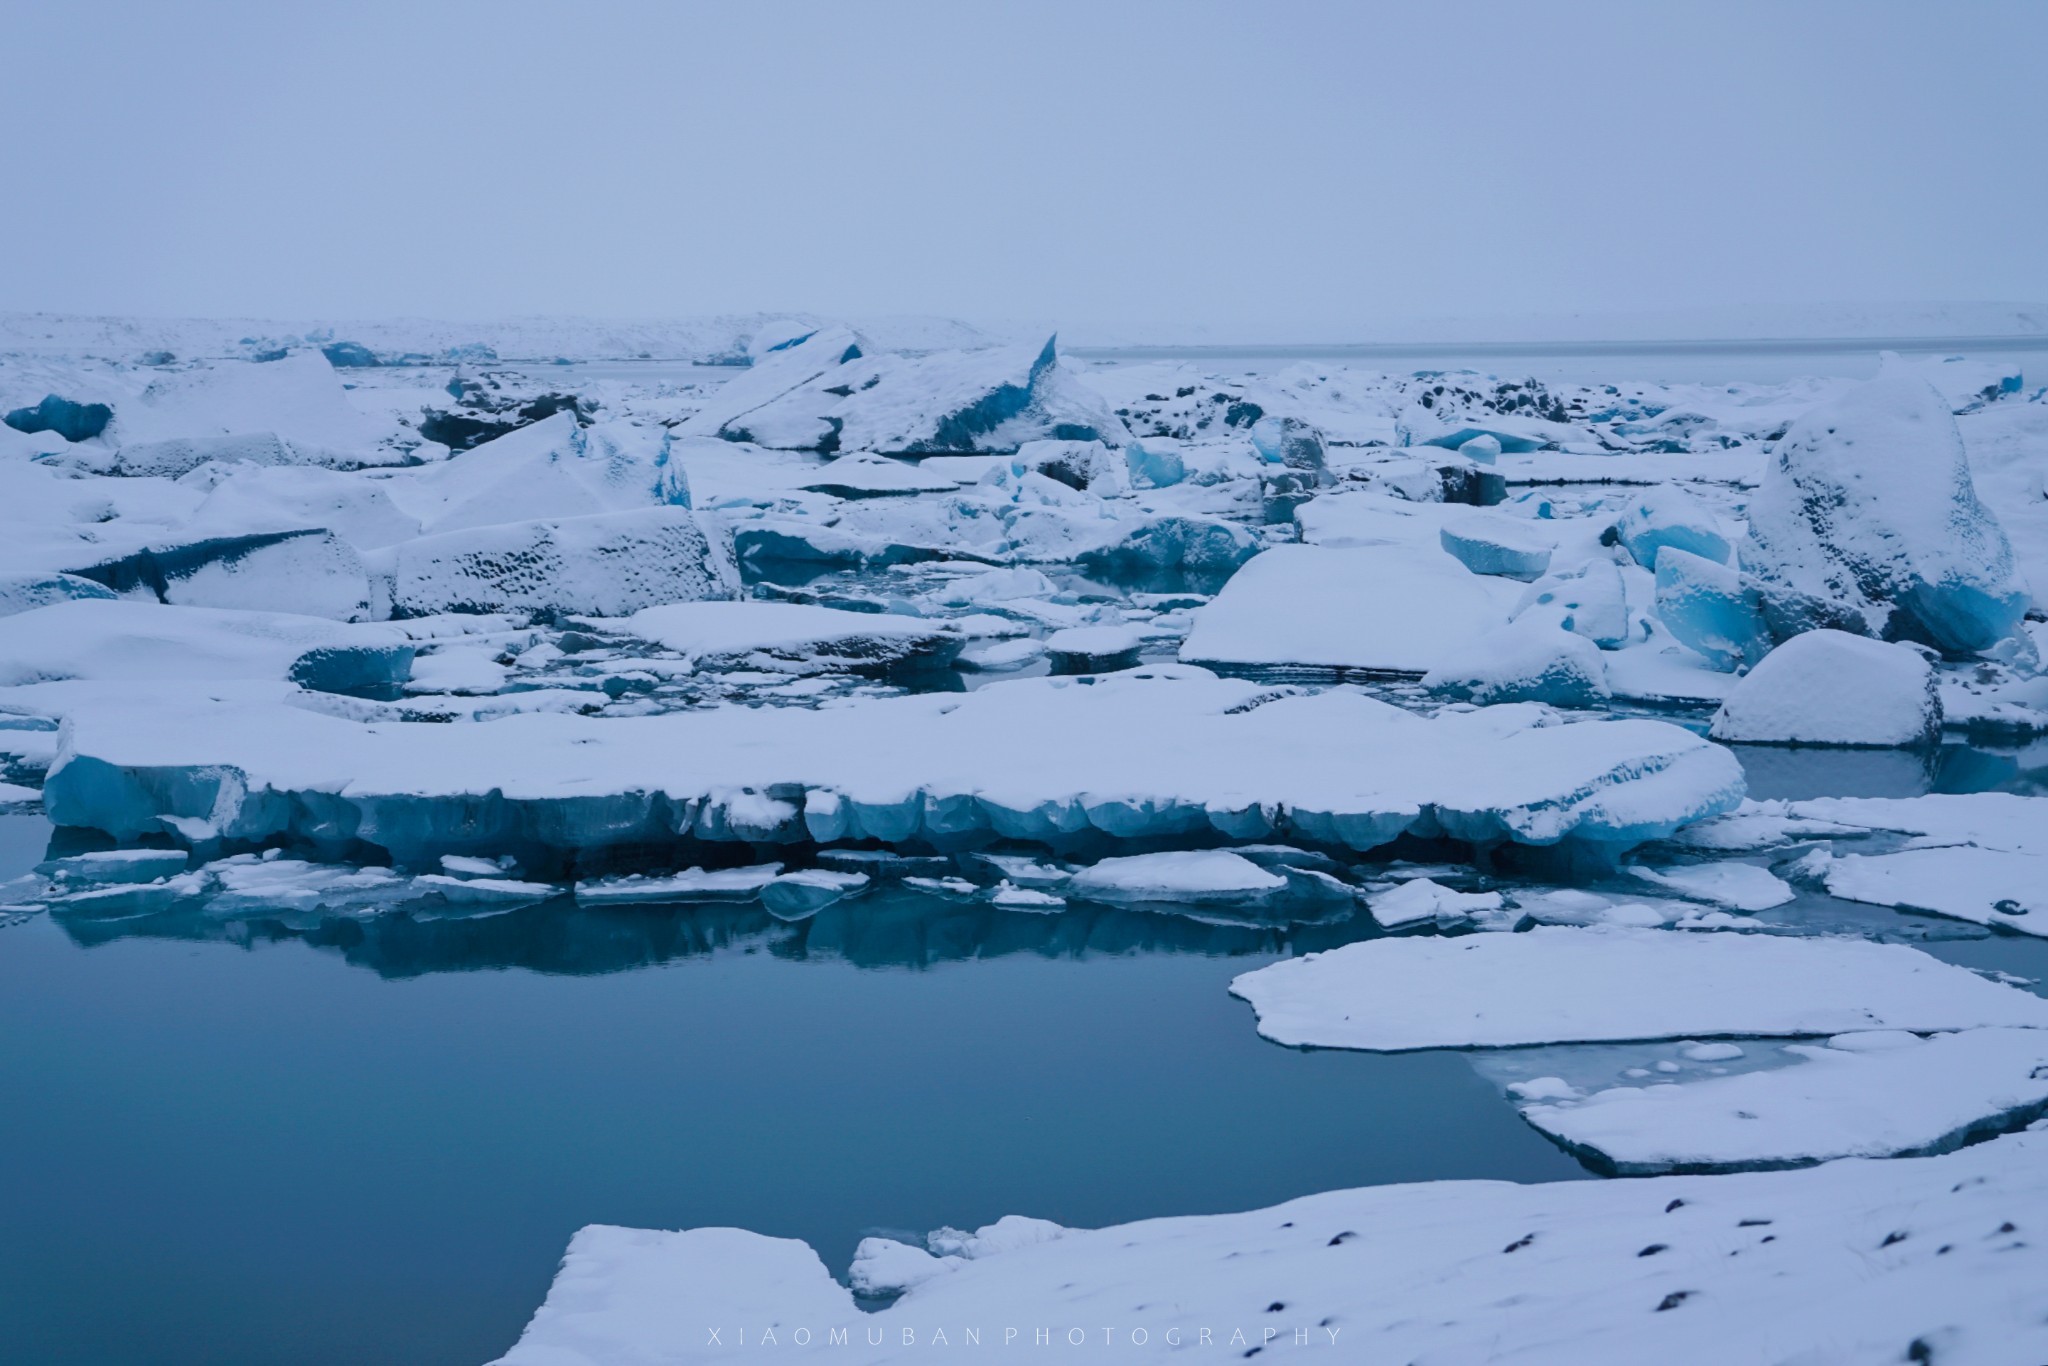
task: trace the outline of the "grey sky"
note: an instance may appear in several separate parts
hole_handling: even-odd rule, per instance
[[[1189,323],[1231,337],[1343,334],[1364,319],[1818,301],[2046,298],[2048,3],[1493,4],[1409,3],[912,3],[246,4],[0,0],[0,124],[11,132],[9,208],[0,217],[0,308],[148,314],[483,317],[522,313],[667,316],[760,309],[1036,318],[1118,329]]]

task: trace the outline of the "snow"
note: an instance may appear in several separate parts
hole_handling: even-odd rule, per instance
[[[1112,903],[1175,902],[1229,905],[1257,904],[1285,893],[1288,879],[1265,870],[1241,855],[1224,850],[1164,852],[1106,859],[1074,875],[1066,884],[1065,893],[1072,898]]]
[[[176,680],[289,679],[318,687],[323,673],[361,667],[396,682],[405,679],[415,648],[403,632],[390,625],[342,623],[310,616],[191,607],[168,607],[131,601],[80,599],[0,618],[0,688],[53,680],[116,680],[155,684]]]
[[[1533,582],[1513,609],[1517,620],[1532,613],[1555,621],[1560,627],[1586,637],[1602,650],[1618,650],[1629,642],[1630,622],[1626,584],[1618,567],[1609,561],[1595,559],[1568,574],[1549,575]]]
[[[1912,649],[1830,630],[1818,630],[1799,635],[1775,649],[1738,682],[1712,720],[1713,738],[1731,742],[1891,747],[1927,744],[1939,739],[1944,715],[1934,670],[1923,656]]]
[[[1641,494],[1631,501],[1615,525],[1621,543],[1638,564],[1653,571],[1658,567],[1659,552],[1668,546],[1720,564],[1726,564],[1734,550],[1728,538],[1722,534],[1712,513],[1690,494],[1675,486],[1665,486]]]
[[[2028,1224],[2048,1198],[2048,1136],[2024,1133],[1929,1159],[1846,1160],[1804,1170],[1525,1185],[1480,1181],[1429,1182],[1323,1193],[1247,1213],[1159,1219],[1060,1236],[975,1257],[925,1278],[889,1307],[866,1314],[806,1244],[717,1227],[665,1232],[592,1225],[576,1233],[547,1297],[501,1366],[653,1366],[654,1362],[719,1361],[808,1346],[850,1363],[900,1362],[913,1354],[1029,1348],[1038,1333],[1073,1359],[1149,1361],[1291,1349],[1336,1360],[1660,1363],[1713,1366],[1732,1361],[1854,1362],[1917,1359],[1981,1366],[2048,1358],[2048,1324],[2039,1311],[2048,1258]]]
[[[0,616],[6,616],[59,602],[80,599],[108,599],[116,595],[98,582],[66,574],[0,573]]]
[[[1229,580],[1213,601],[1196,612],[1193,629],[1179,651],[1182,661],[1201,664],[1325,666],[1410,674],[1426,674],[1459,647],[1471,644],[1505,621],[1520,592],[1512,582],[1471,573],[1447,555],[1419,559],[1391,545],[1345,549],[1282,545],[1259,554]]]
[[[1777,446],[1775,457],[1748,509],[1753,546],[1744,552],[1744,564],[1768,580],[1814,597],[1839,601],[1863,613],[1872,628],[1923,638],[1948,651],[1973,652],[1989,649],[2016,630],[2029,597],[2017,576],[2011,545],[1995,517],[1978,499],[1961,437],[1947,401],[1924,379],[1889,361],[1876,379],[1798,419]]]
[[[748,839],[944,839],[989,830],[1008,838],[1051,841],[1091,829],[1119,838],[1212,831],[1243,840],[1290,830],[1309,840],[1370,849],[1410,830],[1473,840],[1625,847],[1732,808],[1742,793],[1734,756],[1677,726],[1642,719],[1560,725],[1541,707],[1492,708],[1428,720],[1346,689],[1289,697],[1180,666],[1155,666],[1082,681],[1057,677],[997,683],[973,692],[866,699],[818,709],[729,707],[645,717],[507,716],[486,726],[347,721],[289,705],[234,705],[168,696],[75,713],[44,792],[54,819],[126,835],[160,828],[159,817],[187,818],[254,840],[298,829],[318,840],[336,819],[403,857],[477,852],[515,832],[568,847],[665,840],[684,827],[715,839],[743,792],[791,792],[765,827],[750,820]],[[494,795],[454,826],[435,814],[480,792]],[[319,791],[319,814],[277,795]]]
[[[1525,1104],[1523,1118],[1570,1149],[1591,1155],[1602,1169],[1630,1175],[1797,1166],[1845,1157],[1888,1157],[1939,1153],[2004,1128],[2019,1128],[2048,1109],[2048,1032],[2036,1029],[1984,1028],[1935,1035],[1923,1042],[1911,1034],[1870,1036],[1845,1034],[1822,1045],[1790,1044],[1782,1051],[1802,1061],[1768,1070],[1698,1080],[1601,1090],[1576,1102]]]
[[[1539,927],[1525,933],[1371,940],[1283,961],[1237,977],[1230,990],[1253,1005],[1262,1035],[1282,1044],[1384,1051],[1739,1035],[1825,1035],[1865,1029],[1945,1030],[1989,1026],[2048,1027],[2048,1001],[1995,983],[1908,947],[1851,940],[1611,927]]]
[[[958,485],[950,476],[923,474],[917,467],[902,461],[855,454],[841,457],[824,466],[795,487],[847,497],[906,495],[924,492],[952,492]]]

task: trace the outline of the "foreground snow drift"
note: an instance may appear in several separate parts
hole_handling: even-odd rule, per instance
[[[1654,929],[1538,927],[1526,933],[1371,940],[1279,962],[1235,978],[1230,991],[1253,1005],[1262,1035],[1282,1044],[1394,1051],[1411,1049],[1748,1035],[1823,1035],[1871,1029],[1943,1030],[1998,1025],[2048,1028],[2048,1000],[1993,982],[1908,947],[1844,939],[1808,939],[1728,932],[1683,932]]]
[[[887,1310],[865,1315],[806,1244],[726,1228],[660,1232],[593,1225],[577,1233],[549,1294],[502,1366],[620,1366],[753,1360],[769,1347],[826,1349],[835,1362],[905,1361],[935,1348],[1055,1346],[1060,1360],[1242,1359],[1257,1350],[1326,1361],[1571,1363],[1940,1362],[1945,1366],[1995,1366],[2048,1359],[2048,1248],[2035,1231],[2048,1200],[2048,1135],[2025,1133],[1937,1158],[1839,1162],[1802,1171],[1519,1186],[1494,1182],[1438,1182],[1325,1193],[1249,1213],[1153,1220],[1098,1230],[1064,1230],[1013,1218],[970,1237],[943,1230],[924,1251],[879,1239],[863,1245],[883,1284],[917,1282]]]
[[[406,861],[530,846],[564,849],[674,840],[952,842],[987,834],[1052,843],[1076,835],[1264,838],[1275,833],[1367,850],[1407,833],[1489,843],[1632,845],[1732,808],[1742,796],[1740,766],[1731,754],[1676,726],[1644,719],[1560,725],[1542,707],[1503,707],[1425,719],[1347,689],[1293,697],[1177,665],[1083,681],[1047,678],[994,685],[970,694],[923,694],[804,709],[739,707],[617,720],[527,713],[482,725],[359,724],[288,705],[230,707],[198,696],[75,713],[44,793],[53,820],[130,838],[169,827],[191,840],[299,838],[338,852],[361,840]]]

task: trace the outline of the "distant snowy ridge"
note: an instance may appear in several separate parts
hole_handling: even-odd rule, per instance
[[[648,359],[708,363],[744,363],[750,343],[774,333],[784,341],[827,322],[817,315],[760,313],[663,320],[612,320],[570,317],[529,317],[470,322],[405,318],[368,321],[160,318],[0,312],[0,353],[87,355],[123,360],[163,351],[182,359],[245,357],[258,350],[353,342],[381,358],[412,355],[435,358],[519,361]],[[855,320],[859,329],[883,350],[924,351],[984,347],[998,340],[965,323],[936,317],[893,316]]]

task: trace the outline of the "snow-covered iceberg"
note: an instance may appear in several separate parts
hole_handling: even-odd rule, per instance
[[[626,719],[521,713],[478,726],[348,721],[295,706],[230,706],[178,696],[74,714],[44,793],[53,820],[131,837],[168,828],[188,837],[262,842],[289,837],[337,851],[372,845],[410,865],[453,854],[585,849],[677,839],[955,844],[996,836],[1056,844],[1074,838],[1215,837],[1250,840],[1281,834],[1360,850],[1408,833],[1489,844],[1566,842],[1612,852],[1735,807],[1743,788],[1734,756],[1677,726],[1643,719],[1560,725],[1542,707],[1494,708],[1428,720],[1345,688],[1295,697],[1179,666],[1161,666],[1082,680],[1050,678],[995,684],[974,692],[867,699],[814,709],[735,707]]]
[[[1736,685],[1711,722],[1713,738],[1730,742],[1889,747],[1927,744],[1939,739],[1944,718],[1934,668],[1915,650],[1827,629],[1800,634],[1771,652]]]
[[[2014,632],[2028,603],[2005,532],[1978,498],[1964,446],[1948,404],[1927,381],[1889,362],[1876,379],[1800,418],[1785,435],[1748,511],[1753,544],[1744,551],[1743,563],[1768,581],[1804,594],[1843,602],[1862,612],[1873,634],[1920,640],[1957,653],[1987,650]]]

